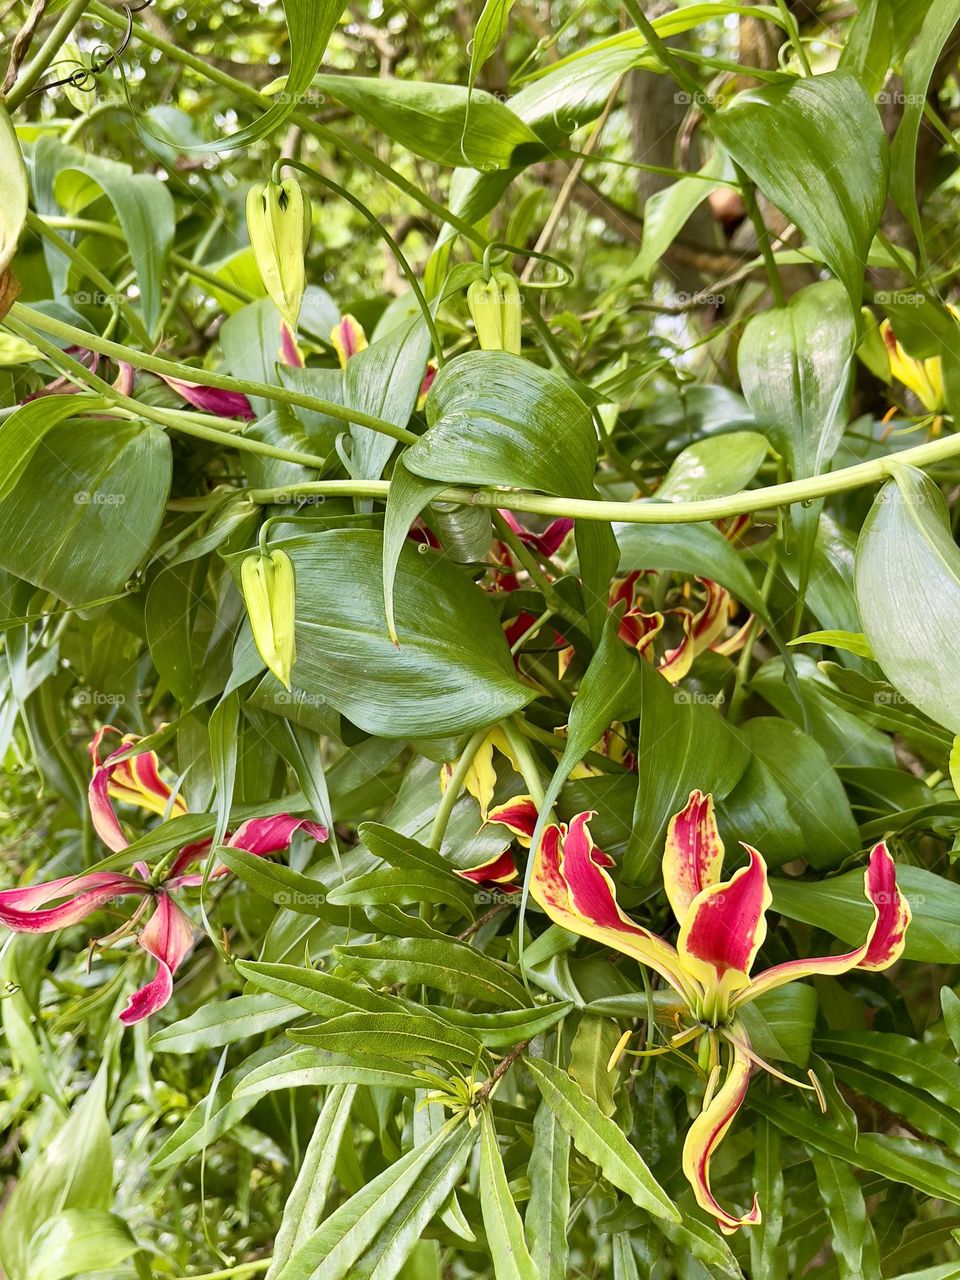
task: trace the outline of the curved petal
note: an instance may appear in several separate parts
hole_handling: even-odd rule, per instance
[[[756,1194],[751,1209],[746,1215],[737,1216],[721,1206],[714,1195],[710,1183],[710,1159],[729,1129],[746,1095],[751,1071],[751,1062],[735,1046],[723,1085],[705,1106],[688,1131],[683,1147],[682,1166],[699,1205],[706,1211],[714,1215],[722,1232],[731,1235],[743,1226],[760,1224],[762,1217]]]
[[[329,832],[324,825],[288,814],[277,814],[269,817],[247,820],[225,841],[228,847],[242,849],[257,856],[268,856],[281,851],[289,845],[293,835],[297,830],[302,829],[320,843],[328,839]]]
[[[681,927],[677,948],[684,969],[699,980],[706,990],[716,993],[719,1003],[717,1008],[707,1011],[712,1015],[724,1011],[728,995],[747,984],[751,966],[766,935],[765,911],[772,901],[764,860],[756,849],[744,844],[750,859],[748,865],[737,870],[730,879],[707,886],[691,902]]]
[[[520,843],[528,847],[532,838],[538,817],[538,809],[529,795],[518,795],[488,811],[485,824],[496,824],[506,826]]]
[[[835,976],[856,968],[882,970],[893,964],[902,955],[906,930],[911,918],[910,907],[897,886],[895,863],[885,844],[881,842],[874,847],[864,874],[864,888],[866,899],[874,906],[874,917],[863,944],[854,950],[837,955],[796,960],[772,967],[756,977],[735,999],[736,1004],[745,1003],[770,990],[805,977],[817,974]]]
[[[140,1021],[162,1008],[171,998],[173,986],[173,975],[193,946],[194,932],[192,923],[167,893],[159,892],[155,912],[138,938],[139,946],[158,961],[157,973],[151,982],[132,994],[126,1008],[120,1013],[120,1020],[127,1025]]]
[[[696,988],[681,972],[679,958],[673,947],[661,938],[631,921],[618,905],[613,884],[603,865],[610,862],[595,846],[587,825],[593,814],[585,811],[574,818],[568,827],[551,825],[544,833],[535,857],[530,892],[554,922],[573,932],[600,942],[630,956],[658,972],[687,1002],[692,1002]]]
[[[682,925],[691,904],[701,891],[719,881],[724,857],[724,848],[717,827],[712,796],[693,789],[690,794],[686,807],[671,819],[668,827],[662,866],[665,891],[678,923]]]
[[[148,891],[147,886],[127,875],[110,872],[91,872],[85,874],[61,878],[41,884],[0,892],[0,923],[16,932],[50,932],[79,922],[117,897],[132,894],[143,895]],[[44,903],[67,897],[60,906],[43,909]]]
[[[499,884],[507,886],[511,889],[519,888],[510,884],[518,876],[518,870],[512,854],[508,849],[487,861],[467,870],[459,870],[458,874],[463,878],[477,884]]]
[[[135,806],[163,817],[187,813],[186,803],[179,794],[175,795],[160,775],[158,758],[155,752],[144,751],[122,761],[115,758],[138,741],[137,735],[123,735],[119,746],[105,758],[101,758],[101,743],[107,734],[120,732],[107,724],[99,730],[90,744],[93,772],[88,791],[88,799],[93,825],[101,839],[115,852],[125,848],[128,842],[110,801],[117,801]]]

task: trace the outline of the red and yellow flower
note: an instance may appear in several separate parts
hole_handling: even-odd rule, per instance
[[[205,877],[190,868],[211,849],[210,839],[184,845],[164,875],[154,880],[150,868],[140,860],[133,865],[133,874],[99,870],[0,892],[0,923],[15,932],[53,932],[78,923],[121,898],[136,897],[141,902],[125,925],[108,939],[113,941],[133,931],[152,900],[155,909],[137,937],[138,945],[158,962],[154,978],[134,993],[119,1018],[126,1026],[140,1021],[163,1008],[172,996],[174,974],[194,945],[194,926],[173,896],[180,889],[200,885]],[[119,732],[109,725],[99,731],[90,745],[93,768],[87,795],[92,822],[99,837],[113,852],[121,852],[129,843],[113,804],[130,805],[167,820],[188,813],[185,801],[161,778],[159,758],[152,750],[126,754],[138,741],[137,735],[123,735],[117,748],[102,758],[100,749],[106,734]],[[326,827],[286,813],[245,821],[225,839],[226,846],[266,857],[286,849],[295,831],[301,828],[319,842],[328,839]],[[230,873],[222,862],[210,874],[217,878]]]
[[[784,962],[753,976],[751,970],[766,935],[765,913],[772,901],[764,858],[754,847],[742,844],[749,861],[726,880],[721,879],[724,850],[715,821],[712,797],[694,790],[685,808],[669,824],[663,861],[664,888],[680,928],[676,946],[631,920],[619,906],[609,870],[612,861],[595,846],[588,827],[592,813],[580,813],[568,824],[548,826],[536,852],[530,892],[554,922],[571,931],[614,948],[656,971],[680,997],[689,1024],[673,1037],[666,1049],[699,1040],[708,1079],[701,1112],[686,1134],[682,1164],[699,1205],[716,1216],[720,1229],[728,1234],[762,1220],[758,1201],[742,1216],[720,1205],[710,1187],[710,1160],[733,1121],[745,1097],[752,1069],[759,1066],[797,1085],[754,1053],[739,1014],[744,1005],[783,985],[813,975],[838,975],[853,969],[883,970],[901,956],[911,911],[897,885],[894,861],[882,842],[873,848],[864,875],[864,892],[874,917],[860,946],[841,954]],[[814,1076],[805,1087],[821,1093]]]

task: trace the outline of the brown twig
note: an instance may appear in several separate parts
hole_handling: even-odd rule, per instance
[[[3,95],[6,95],[15,83],[21,66],[30,48],[35,32],[44,15],[48,0],[34,0],[29,13],[24,24],[12,40],[10,56],[2,90]]]
[[[510,1051],[497,1065],[489,1078],[478,1089],[475,1096],[475,1102],[479,1104],[488,1101],[499,1082],[506,1074],[511,1067],[530,1045],[532,1040],[528,1039],[517,1044]]]

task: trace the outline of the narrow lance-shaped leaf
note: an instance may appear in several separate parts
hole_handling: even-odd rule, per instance
[[[480,1177],[480,1200],[484,1226],[497,1280],[540,1280],[540,1271],[530,1255],[524,1235],[522,1222],[509,1187],[490,1108],[484,1105],[480,1115],[481,1142]]]

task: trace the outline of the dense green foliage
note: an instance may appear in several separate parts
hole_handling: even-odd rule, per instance
[[[957,546],[960,386],[956,283],[960,0],[599,5],[501,0],[382,8],[324,0],[200,4],[0,3],[8,68],[0,113],[0,927],[1,1272],[11,1280],[267,1276],[267,1280],[642,1280],[949,1280],[960,1275],[960,553]]]

